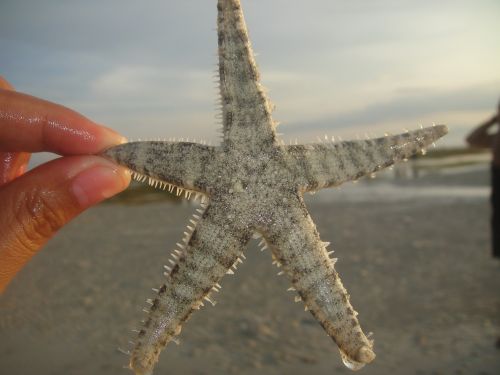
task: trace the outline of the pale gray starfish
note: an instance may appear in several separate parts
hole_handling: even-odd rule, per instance
[[[162,348],[180,332],[182,324],[212,291],[219,288],[218,282],[239,261],[248,242],[255,234],[260,235],[288,276],[294,288],[309,310],[338,345],[344,361],[351,368],[356,369],[374,360],[373,343],[363,333],[346,291],[334,267],[335,260],[331,258],[304,204],[303,193],[334,186],[368,175],[421,151],[447,132],[446,126],[436,126],[398,135],[369,140],[284,146],[277,138],[270,104],[259,79],[239,0],[218,0],[219,75],[223,125],[223,141],[215,147],[190,142],[134,142],[108,149],[104,155],[131,169],[141,179],[150,178],[152,183],[202,194],[205,200],[200,215],[195,217],[167,270],[168,282],[158,290],[144,325],[140,330],[130,360],[130,367],[138,375],[151,374]]]

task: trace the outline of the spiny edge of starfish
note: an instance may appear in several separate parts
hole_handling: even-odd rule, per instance
[[[207,202],[208,200],[207,196],[203,193],[185,188],[169,182],[146,175],[136,171],[129,168],[132,178],[133,179],[141,183],[146,183],[150,186],[156,189],[167,191],[172,194],[174,194],[178,197],[182,197],[182,195],[189,200],[194,194],[194,201],[200,200],[202,204]]]

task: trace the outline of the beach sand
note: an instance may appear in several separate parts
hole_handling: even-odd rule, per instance
[[[324,241],[330,241],[339,259],[336,267],[347,289],[365,332],[374,332],[376,360],[359,372],[366,375],[399,374],[500,374],[500,349],[494,345],[500,334],[500,262],[490,257],[487,172],[485,168],[456,174],[451,178],[435,177],[400,184],[384,181],[347,186],[338,191],[326,192],[307,197],[307,205]],[[152,202],[143,204],[103,204],[83,214],[62,230],[13,282],[0,299],[0,374],[18,375],[126,374],[127,357],[116,348],[127,349],[144,314],[145,299],[153,296],[151,289],[162,284],[162,268],[195,208],[191,203]],[[286,276],[277,276],[278,269],[272,265],[269,251],[260,252],[253,240],[246,252],[247,259],[233,276],[223,278],[221,293],[215,294],[216,306],[206,305],[183,326],[180,346],[171,342],[161,356],[155,374],[351,374],[341,362],[337,347],[300,303],[293,303],[294,294],[286,291],[289,286]]]

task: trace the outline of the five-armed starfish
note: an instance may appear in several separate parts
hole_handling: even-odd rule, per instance
[[[130,367],[138,375],[151,374],[162,348],[179,333],[182,325],[213,289],[217,290],[221,279],[239,261],[248,242],[254,234],[262,236],[308,309],[337,344],[345,363],[351,368],[359,368],[375,359],[373,344],[363,333],[346,291],[334,267],[335,259],[331,259],[304,204],[302,193],[342,184],[379,170],[419,152],[447,132],[446,126],[435,126],[400,135],[368,140],[284,146],[277,138],[269,101],[261,85],[239,0],[218,0],[218,35],[220,88],[223,124],[223,142],[216,147],[186,142],[134,142],[108,149],[104,155],[131,169],[141,180],[149,176],[151,182],[182,191],[202,193],[205,202],[199,216],[195,216],[183,242],[175,252],[167,270],[168,282],[160,288],[149,310],[149,315],[138,335],[130,360]]]

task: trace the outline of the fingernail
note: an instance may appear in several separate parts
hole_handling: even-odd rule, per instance
[[[93,205],[122,191],[127,187],[130,181],[130,172],[125,168],[114,165],[104,160],[102,164],[94,165],[78,174],[72,181],[72,191],[75,197],[81,206],[85,208]]]

